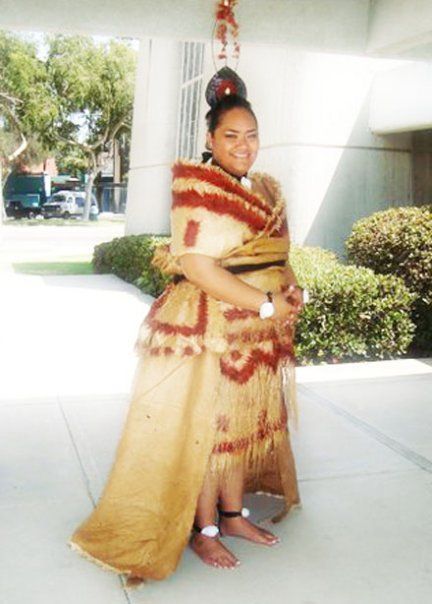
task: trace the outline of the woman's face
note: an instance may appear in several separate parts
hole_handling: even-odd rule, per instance
[[[227,171],[239,177],[246,174],[256,159],[259,147],[259,141],[257,124],[254,118],[247,109],[240,107],[236,107],[231,109],[223,114],[214,133],[207,132],[207,145],[211,149],[215,162]]]

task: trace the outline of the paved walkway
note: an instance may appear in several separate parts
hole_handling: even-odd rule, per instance
[[[133,350],[136,333],[152,299],[112,276],[29,277],[5,272],[0,275],[1,300],[0,331],[0,430],[1,468],[0,521],[2,529],[0,576],[0,603],[5,604],[112,604],[137,603],[160,604],[281,604],[430,604],[432,597],[432,360],[410,360],[299,368],[297,372],[300,410],[299,432],[292,431],[292,442],[297,462],[303,508],[294,511],[274,530],[283,540],[272,550],[234,539],[226,540],[243,562],[237,570],[225,571],[207,567],[188,549],[176,573],[166,581],[145,586],[137,592],[125,592],[119,578],[82,559],[68,548],[65,541],[99,496],[113,458],[115,447],[127,408],[128,393],[136,361]],[[248,499],[257,515],[274,504],[270,497]]]
[[[120,237],[124,235],[124,222],[101,220],[96,223],[89,223],[85,225],[78,224],[58,226],[42,221],[31,226],[28,222],[24,221],[9,221],[4,225],[0,226],[0,266],[3,270],[8,269],[7,264],[13,262],[24,262],[57,261],[67,259],[72,260],[91,259],[95,245],[102,242],[111,240],[115,237]]]

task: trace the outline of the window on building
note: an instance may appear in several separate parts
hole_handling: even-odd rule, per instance
[[[204,49],[204,43],[192,42],[184,42],[182,45],[182,75],[178,125],[177,146],[176,151],[177,157],[188,158],[195,158],[197,155],[197,140],[200,112],[203,77]]]

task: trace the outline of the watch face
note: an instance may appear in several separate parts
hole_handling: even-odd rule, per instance
[[[263,318],[267,318],[273,315],[274,313],[274,306],[272,302],[265,302],[261,305],[260,310],[260,317]]]

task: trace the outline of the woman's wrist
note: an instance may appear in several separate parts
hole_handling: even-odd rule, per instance
[[[266,291],[266,299],[261,303],[259,311],[259,315],[261,319],[265,319],[273,316],[276,310],[273,299],[273,293],[270,291]]]

